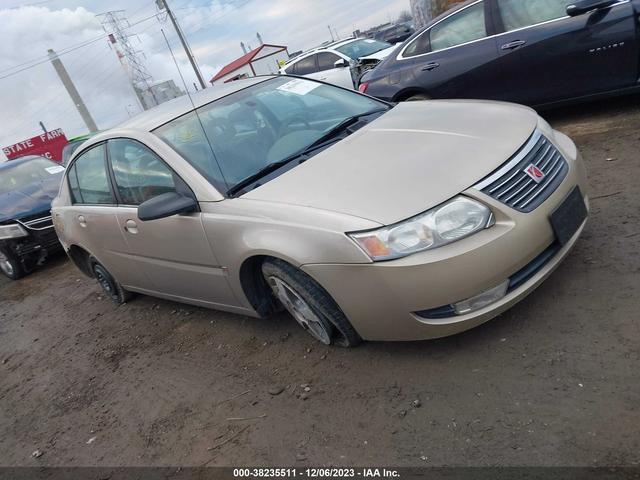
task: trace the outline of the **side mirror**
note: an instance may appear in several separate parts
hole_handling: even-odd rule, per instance
[[[177,214],[186,213],[197,211],[198,204],[193,198],[181,195],[175,192],[168,192],[152,198],[142,203],[138,208],[138,216],[141,221],[147,221],[170,217]]]
[[[334,68],[343,68],[348,67],[349,64],[348,63],[345,59],[338,59],[334,64]]]
[[[605,8],[609,7],[615,3],[616,3],[616,0],[579,0],[567,6],[566,11],[567,15],[572,16],[578,16],[596,9]]]

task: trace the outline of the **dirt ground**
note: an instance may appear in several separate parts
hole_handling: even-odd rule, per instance
[[[554,126],[571,135],[582,150],[590,176],[592,217],[580,242],[564,264],[532,295],[504,315],[470,332],[438,341],[411,343],[369,343],[352,350],[326,348],[314,342],[284,314],[270,321],[261,321],[140,296],[119,308],[100,294],[97,284],[81,275],[64,257],[56,258],[36,273],[18,282],[0,281],[0,465],[390,465],[401,466],[484,465],[638,465],[640,461],[640,188],[640,98],[625,98],[544,113]],[[37,448],[43,456],[31,457]]]

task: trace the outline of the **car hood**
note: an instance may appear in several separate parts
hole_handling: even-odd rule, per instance
[[[32,183],[20,188],[6,193],[0,196],[0,222],[4,222],[10,220],[19,220],[26,217],[42,213],[44,216],[49,214],[53,198],[57,195],[62,177],[62,174],[56,174],[42,181]]]
[[[388,48],[379,51],[367,56],[361,57],[358,58],[359,61],[368,60],[382,60],[389,56],[395,49],[396,47],[395,45]]]
[[[535,130],[538,120],[537,114],[529,108],[505,103],[481,101],[425,101],[401,103],[374,121],[300,165],[244,195],[243,198],[293,204],[343,213],[388,225],[418,214],[442,203],[474,185],[506,162],[525,143]]]

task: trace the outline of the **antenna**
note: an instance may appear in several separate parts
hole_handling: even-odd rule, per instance
[[[206,139],[213,158],[228,189],[229,184],[224,175],[224,172],[221,167],[213,148],[207,132],[204,127],[200,115],[186,84],[185,80],[170,44],[163,29],[160,29],[172,58],[177,69],[190,102],[194,113],[198,119],[203,134]]]
[[[147,109],[159,104],[152,87],[153,78],[147,69],[144,61],[145,57],[143,52],[135,49],[131,44],[129,40],[129,36],[125,33],[125,29],[131,27],[125,15],[124,10],[115,10],[95,15],[101,19],[101,23],[105,32],[112,32],[109,36],[110,47],[112,44],[120,60],[126,60],[126,67],[134,91],[143,109]],[[144,94],[152,96],[152,101],[148,97]]]

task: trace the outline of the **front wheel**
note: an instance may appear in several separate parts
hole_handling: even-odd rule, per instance
[[[17,280],[21,278],[26,275],[26,271],[20,260],[15,256],[8,252],[0,250],[0,271],[7,277],[12,280]]]
[[[360,337],[338,306],[325,290],[310,277],[303,272],[281,260],[271,259],[264,262],[262,266],[262,273],[274,295],[297,322],[312,336],[317,340],[326,345],[332,344],[344,347],[352,347],[358,345],[361,341]]]

